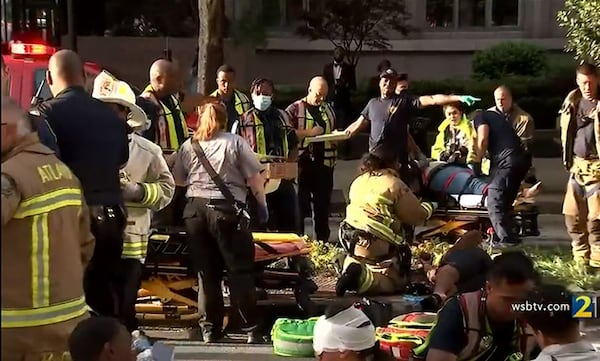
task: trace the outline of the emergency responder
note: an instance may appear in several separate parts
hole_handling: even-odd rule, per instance
[[[371,99],[366,106],[357,120],[345,129],[350,136],[355,135],[370,122],[369,152],[379,147],[394,149],[398,160],[401,165],[401,176],[405,177],[406,169],[409,158],[409,154],[418,155],[420,167],[426,166],[426,158],[417,148],[415,143],[409,135],[408,126],[411,115],[420,108],[435,105],[442,105],[450,103],[461,102],[471,106],[480,99],[465,95],[448,95],[414,96],[405,91],[399,94],[395,93],[398,80],[398,73],[393,69],[386,69],[380,75],[379,85],[380,89],[380,97]]]
[[[248,183],[258,204],[259,223],[263,224],[268,221],[268,211],[264,190],[264,180],[260,173],[261,165],[247,142],[239,136],[226,131],[227,115],[225,107],[218,100],[201,107],[198,127],[192,138],[184,143],[178,153],[174,170],[175,184],[188,186],[187,193],[188,202],[183,212],[188,237],[192,263],[201,280],[203,293],[199,292],[199,304],[205,305],[205,317],[201,322],[204,343],[218,342],[223,336],[224,305],[221,285],[225,270],[229,280],[231,303],[238,309],[244,330],[248,332],[248,343],[263,342],[258,325],[256,302],[256,290],[253,277],[254,263],[254,247],[252,235],[248,229],[249,217],[245,209]]]
[[[88,305],[97,313],[111,316],[116,314],[115,299],[111,286],[116,274],[113,265],[119,263],[123,245],[123,233],[126,223],[126,218],[120,186],[119,177],[120,168],[126,164],[129,156],[127,132],[126,124],[106,105],[91,97],[84,88],[85,79],[82,61],[76,53],[70,50],[60,50],[49,59],[49,69],[46,80],[54,97],[38,106],[41,114],[45,116],[49,131],[57,144],[60,158],[80,180],[91,215],[91,228],[96,240],[94,255],[86,270],[84,285]]]
[[[438,128],[438,134],[431,149],[431,159],[438,161],[465,164],[473,161],[475,155],[474,151],[475,133],[472,125],[463,112],[459,103],[444,105],[442,109],[446,118],[442,122]]]
[[[537,346],[532,330],[523,322],[516,319],[518,315],[513,307],[525,301],[528,292],[533,289],[536,276],[532,261],[521,252],[507,252],[496,257],[488,274],[485,289],[461,294],[449,298],[438,313],[436,322],[424,344],[413,349],[413,356],[415,360],[444,361],[522,360],[530,360]]]
[[[563,208],[567,230],[572,240],[573,256],[578,263],[598,269],[600,265],[600,165],[599,155],[600,143],[600,88],[598,68],[590,64],[583,64],[576,69],[576,78],[578,89],[573,90],[565,99],[560,114],[561,138],[563,149],[563,161],[566,168],[570,173],[570,177],[567,187]]]
[[[84,296],[83,283],[84,269],[91,257],[94,249],[94,239],[90,231],[90,220],[81,185],[70,169],[55,156],[51,150],[40,143],[37,135],[29,126],[27,115],[10,99],[3,97],[1,109],[2,117],[2,235],[2,284],[1,360],[6,361],[35,360],[69,360],[67,343],[70,332],[81,321],[89,316]]]
[[[501,84],[494,92],[495,106],[488,109],[488,110],[496,112],[504,117],[513,127],[515,129],[525,148],[526,152],[530,152],[531,142],[532,142],[535,129],[534,121],[530,114],[529,114],[519,107],[513,100],[511,90],[506,86]],[[537,183],[534,166],[531,166],[525,179],[525,182],[532,185]]]
[[[252,104],[246,95],[241,91],[235,88],[235,70],[231,65],[224,64],[217,69],[216,77],[216,81],[218,88],[209,95],[213,97],[217,97],[225,104],[227,111],[227,131],[231,131],[233,124],[246,112],[252,107]]]
[[[138,291],[141,285],[142,267],[146,254],[150,225],[151,211],[158,211],[166,206],[171,200],[175,186],[172,175],[162,154],[160,147],[139,135],[132,132],[146,127],[147,119],[146,114],[135,103],[135,95],[127,83],[119,81],[105,72],[101,72],[94,81],[93,96],[109,105],[127,125],[129,130],[129,160],[127,164],[121,171],[121,186],[128,213],[121,263],[114,266],[119,269],[115,286],[119,300],[119,318],[130,332],[137,329],[135,307]]]
[[[493,245],[499,247],[512,246],[520,242],[512,226],[513,221],[511,216],[512,206],[518,194],[521,185],[531,165],[531,155],[524,148],[514,128],[500,114],[488,110],[479,113],[473,121],[476,132],[476,154],[474,162],[468,165],[473,169],[475,176],[481,176],[481,161],[487,151],[491,162],[490,170],[491,178],[488,185],[487,204],[491,223],[494,230]]]
[[[591,342],[583,340],[579,319],[574,317],[570,308],[558,310],[551,310],[539,309],[523,314],[523,318],[531,327],[542,350],[534,361],[599,361],[600,353]],[[542,285],[528,295],[527,302],[533,305],[570,305],[576,296],[567,290],[563,285]]]
[[[258,78],[251,84],[251,96],[254,107],[242,115],[232,128],[232,132],[240,135],[247,141],[254,152],[260,157],[274,157],[278,157],[287,162],[293,162],[297,161],[298,140],[289,120],[289,115],[284,111],[273,106],[272,101],[275,89],[272,81],[264,78]],[[252,229],[264,230],[269,229],[279,232],[300,233],[300,225],[298,199],[293,178],[291,179],[281,179],[278,188],[266,196],[268,208],[270,212],[269,219],[266,229],[262,229],[260,225],[254,224]],[[251,196],[248,203],[256,205],[254,200]],[[251,206],[251,214],[257,211]]]
[[[372,153],[366,155],[362,162],[361,173],[351,184],[349,194],[349,204],[346,211],[346,217],[340,227],[340,241],[348,254],[344,263],[344,270],[336,285],[336,294],[342,297],[347,290],[356,291],[360,294],[370,294],[375,295],[393,293],[399,291],[407,284],[411,266],[411,253],[403,229],[404,225],[420,225],[432,216],[437,204],[419,201],[399,176],[395,152],[389,151],[385,153],[383,148],[378,148]]]
[[[307,96],[295,102],[287,107],[286,111],[290,116],[290,121],[300,141],[298,167],[299,165],[298,188],[298,194],[301,215],[300,226],[304,234],[304,219],[314,214],[314,229],[317,240],[328,241],[330,236],[329,219],[330,204],[333,187],[333,176],[336,159],[336,144],[331,141],[308,143],[305,138],[317,136],[323,134],[330,134],[335,128],[335,114],[331,106],[325,102],[328,92],[328,86],[326,80],[321,76],[312,78],[309,84]],[[311,213],[311,203],[313,208]]]

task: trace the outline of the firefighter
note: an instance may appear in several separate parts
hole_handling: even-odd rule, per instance
[[[133,132],[145,128],[147,121],[146,114],[135,103],[135,95],[127,83],[115,79],[105,72],[101,72],[94,81],[93,96],[109,105],[127,125],[129,130],[129,151],[130,157],[127,164],[121,171],[121,183],[123,195],[128,211],[127,225],[125,233],[122,257],[119,266],[118,279],[116,283],[116,287],[119,300],[118,314],[120,319],[130,332],[137,329],[135,306],[137,298],[137,293],[141,285],[142,267],[146,254],[150,225],[151,212],[159,211],[171,201],[175,186],[173,177],[162,154],[160,147],[139,135]]]
[[[297,137],[290,124],[288,113],[271,105],[274,94],[274,84],[270,79],[258,78],[251,84],[251,94],[254,107],[242,115],[239,121],[232,128],[232,132],[241,135],[250,145],[253,150],[260,157],[280,157],[289,162],[295,162],[297,157],[297,150],[298,142]],[[300,224],[298,205],[298,199],[293,178],[291,179],[281,179],[278,188],[267,195],[267,203],[270,214],[267,229],[274,230],[278,232],[300,233]]]
[[[305,138],[317,136],[323,134],[330,134],[335,128],[335,114],[331,106],[325,102],[328,92],[328,86],[326,80],[319,76],[313,78],[310,82],[307,96],[291,104],[286,110],[290,117],[290,121],[300,141],[298,167],[299,165],[298,189],[301,217],[301,229],[304,234],[304,219],[314,214],[314,227],[316,239],[322,241],[328,241],[330,237],[329,218],[330,201],[333,188],[333,176],[336,159],[336,144],[328,141],[308,144]],[[311,203],[313,208],[311,213]]]
[[[600,191],[600,163],[598,151],[600,147],[600,89],[598,68],[590,64],[583,64],[576,69],[576,79],[578,88],[569,93],[564,102],[560,114],[561,137],[563,149],[563,159],[566,169],[570,172],[570,176],[564,201],[563,209],[567,230],[572,240],[574,258],[579,263],[600,270]]]
[[[353,182],[350,188],[346,217],[341,225],[340,241],[348,254],[344,263],[344,270],[336,285],[336,294],[342,297],[347,290],[356,291],[360,294],[369,294],[373,295],[393,293],[401,290],[407,283],[411,265],[410,249],[407,245],[408,240],[403,231],[404,225],[416,225],[424,223],[432,214],[437,206],[435,203],[420,202],[400,178],[395,152],[385,152],[380,148],[373,153],[369,153],[362,161],[361,174]]]
[[[6,361],[37,360],[68,360],[68,337],[77,323],[88,317],[88,309],[84,298],[83,281],[84,270],[94,252],[94,239],[90,231],[90,220],[81,185],[69,168],[56,157],[51,150],[40,143],[38,137],[29,126],[27,115],[12,101],[3,96],[2,104],[2,284],[1,360]]]
[[[217,69],[217,76],[216,81],[218,88],[209,95],[213,97],[217,97],[225,104],[227,112],[227,125],[226,130],[231,131],[233,124],[240,119],[240,117],[252,107],[252,104],[246,95],[241,91],[235,88],[235,77],[236,73],[234,68],[230,65],[224,64]]]
[[[417,360],[436,361],[444,361],[448,360],[465,361],[503,360],[510,361],[530,360],[537,347],[532,328],[517,319],[518,314],[513,307],[518,304],[524,302],[528,294],[534,287],[537,276],[532,262],[524,253],[512,251],[496,256],[487,277],[487,281],[484,289],[457,295],[448,299],[438,313],[436,322],[424,343],[413,350],[413,358]]]

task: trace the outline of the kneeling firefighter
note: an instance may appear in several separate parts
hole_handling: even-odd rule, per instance
[[[414,226],[422,223],[429,219],[437,206],[435,203],[420,202],[404,182],[400,178],[398,164],[393,154],[383,151],[376,150],[364,158],[361,168],[361,174],[352,183],[349,194],[350,203],[347,208],[346,217],[340,227],[340,242],[348,253],[344,265],[344,270],[336,286],[336,294],[341,297],[346,291],[352,290],[362,294],[375,294],[392,293],[400,290],[407,284],[411,261],[411,253],[407,242],[408,238],[404,230],[405,226]]]

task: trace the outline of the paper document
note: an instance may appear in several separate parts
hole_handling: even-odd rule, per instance
[[[309,143],[319,142],[330,141],[337,141],[346,140],[350,138],[350,135],[343,131],[336,130],[329,134],[326,134],[313,137],[308,137],[304,140]]]

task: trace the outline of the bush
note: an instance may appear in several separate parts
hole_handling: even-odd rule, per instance
[[[533,44],[522,42],[504,42],[484,50],[476,52],[473,57],[473,63],[472,68],[475,79],[498,79],[508,76],[539,76],[546,70],[547,64],[547,54],[546,50]]]

